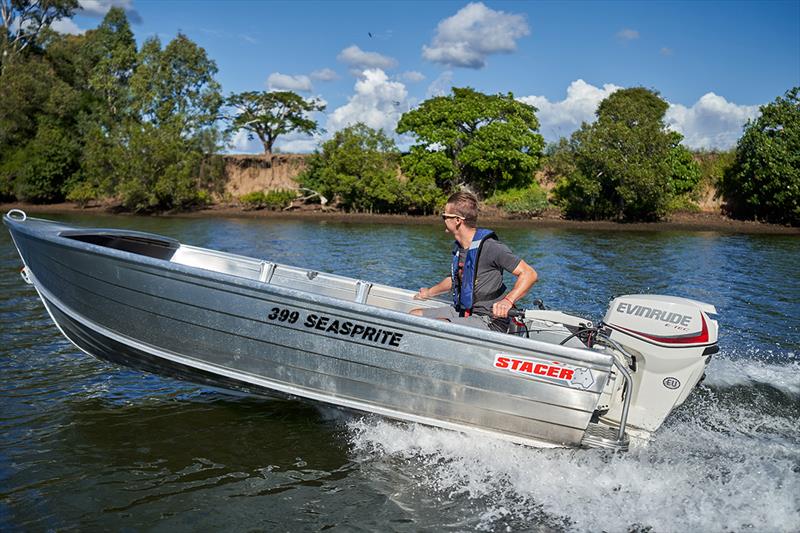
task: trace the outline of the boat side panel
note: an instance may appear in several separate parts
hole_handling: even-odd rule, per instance
[[[455,338],[426,336],[377,319],[348,317],[310,302],[293,301],[266,295],[245,295],[228,292],[110,260],[100,261],[83,253],[37,242],[38,249],[28,257],[37,280],[67,307],[110,330],[201,361],[343,398],[359,398],[387,408],[407,411],[510,434],[533,435],[553,442],[578,443],[599,395],[596,391],[577,390],[551,383],[515,376],[492,368],[494,354],[491,345],[466,345]],[[356,339],[306,326],[311,315],[360,321],[363,326],[403,334],[395,346]],[[298,312],[298,319],[292,324],[267,320],[274,307]]]

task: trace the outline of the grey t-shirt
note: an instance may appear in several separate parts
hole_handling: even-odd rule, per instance
[[[477,297],[473,304],[473,314],[482,315],[491,315],[493,303],[502,299],[506,292],[503,282],[503,271],[513,272],[520,263],[520,258],[513,254],[507,246],[495,239],[488,238],[484,241],[477,266],[475,293]],[[462,248],[459,252],[459,275],[468,250]],[[496,299],[482,300],[481,295],[492,295],[498,292],[502,287],[503,291]]]

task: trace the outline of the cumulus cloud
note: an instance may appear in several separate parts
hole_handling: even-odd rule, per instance
[[[758,117],[758,106],[739,105],[728,101],[724,98],[713,93],[707,93],[690,107],[679,104],[670,103],[664,119],[669,128],[680,133],[684,136],[683,144],[692,149],[731,149],[743,132],[743,127],[747,120]],[[568,137],[579,128],[582,122],[593,122],[596,118],[594,114],[600,102],[617,90],[623,88],[612,84],[605,84],[602,88],[593,86],[580,79],[571,83],[567,90],[567,95],[564,100],[551,102],[545,96],[528,96],[519,98],[520,101],[533,105],[538,108],[537,115],[541,125],[540,130],[548,141],[554,141],[561,137]]]
[[[133,0],[80,0],[79,3],[83,15],[103,18],[112,7],[117,7],[121,8],[125,11],[128,18],[132,23],[141,23],[142,19],[133,7]]]
[[[397,61],[393,58],[382,55],[376,52],[370,52],[364,51],[354,44],[342,50],[338,55],[337,59],[360,71],[366,69],[379,69],[384,70],[393,68],[397,65]]]
[[[407,103],[407,90],[403,83],[396,81],[391,81],[382,69],[366,69],[355,85],[355,94],[349,98],[346,104],[336,109],[329,115],[326,128],[329,132],[333,132],[358,122],[362,122],[375,129],[382,129],[388,133],[393,132],[401,114],[406,111]]]
[[[438,25],[436,34],[430,46],[423,45],[423,57],[430,61],[453,67],[463,67],[477,69],[485,66],[488,54],[509,53],[516,49],[516,40],[531,33],[524,16],[493,10],[479,2],[469,4],[450,17],[441,21]]]
[[[594,114],[600,102],[621,87],[611,84],[606,84],[601,88],[589,84],[580,78],[569,85],[565,100],[551,102],[545,96],[528,96],[517,99],[538,108],[537,117],[540,122],[540,131],[551,142],[562,136],[568,137],[572,132],[579,128],[582,122],[592,122],[595,118]]]
[[[637,30],[627,28],[619,31],[616,35],[617,38],[624,41],[630,41],[638,39],[641,36]]]
[[[709,92],[701,97],[695,104],[689,107],[679,104],[671,104],[665,116],[665,121],[670,128],[684,135],[683,144],[690,148],[697,149],[719,149],[723,150],[733,148],[742,134],[744,126],[747,120],[756,118],[759,114],[758,106],[737,105],[712,92]]]
[[[297,75],[295,76],[283,74],[276,72],[270,74],[267,80],[267,85],[270,90],[283,91],[292,91],[309,92],[313,89],[311,80],[307,75]]]
[[[339,78],[338,74],[333,70],[329,68],[322,68],[324,69],[313,71],[310,76],[313,80],[325,81],[331,81],[335,80]]]

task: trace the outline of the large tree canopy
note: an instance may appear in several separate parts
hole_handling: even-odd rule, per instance
[[[544,142],[542,136],[537,133],[539,126],[534,107],[515,100],[512,94],[487,95],[469,88],[452,88],[453,95],[436,97],[425,101],[418,108],[404,114],[396,127],[399,134],[412,133],[418,142],[404,159],[404,171],[411,173],[417,171],[433,173],[440,186],[453,191],[463,184],[486,197],[496,190],[527,185],[532,181],[534,172],[538,166]]]
[[[71,16],[78,7],[78,0],[0,0],[0,72],[4,71],[6,63],[13,60],[18,54],[37,42],[43,30],[49,27],[54,21]]]
[[[227,100],[227,104],[235,109],[236,113],[231,119],[231,124],[228,131],[235,132],[243,129],[247,131],[251,140],[255,134],[261,142],[264,148],[265,154],[270,155],[275,141],[281,135],[293,132],[297,132],[311,135],[319,131],[317,123],[308,116],[313,112],[325,110],[325,105],[316,100],[307,100],[292,91],[256,92],[251,91],[231,95]]]
[[[137,56],[136,65],[130,77],[130,89],[128,94],[133,114],[107,132],[99,131],[95,134],[112,140],[104,153],[87,148],[87,165],[98,170],[96,177],[99,183],[104,173],[113,178],[105,181],[106,190],[113,190],[127,208],[139,211],[184,207],[198,201],[198,180],[204,159],[218,149],[219,137],[215,124],[223,99],[214,76],[218,69],[203,49],[180,33],[162,49],[157,37],[146,40]]]
[[[732,213],[738,216],[761,219],[776,222],[800,225],[800,87],[794,87],[771,103],[760,107],[761,116],[747,123],[744,134],[737,144],[734,163],[725,174],[722,183],[722,191]]]
[[[699,170],[686,149],[680,145],[681,135],[667,129],[663,120],[668,104],[653,91],[640,87],[616,91],[602,102],[596,111],[597,119],[593,124],[584,123],[573,135],[570,143],[575,169],[556,189],[556,195],[562,202],[568,215],[578,218],[644,220],[658,219],[665,214],[670,201],[675,195],[689,192],[699,180]]]

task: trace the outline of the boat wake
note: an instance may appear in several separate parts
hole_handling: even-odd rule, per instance
[[[750,357],[746,359],[734,359],[720,358],[712,359],[707,376],[706,383],[716,388],[725,388],[737,386],[767,386],[775,389],[791,397],[797,398],[800,394],[800,355],[790,352],[787,357],[788,362],[782,364],[772,363],[757,357]]]
[[[785,366],[755,361],[716,359],[709,374],[716,377],[706,381],[657,433],[656,440],[647,447],[634,448],[625,454],[599,450],[533,449],[482,437],[472,436],[415,425],[403,425],[372,417],[348,422],[353,452],[366,469],[373,469],[384,476],[400,471],[407,479],[391,483],[405,483],[407,489],[393,495],[399,505],[414,509],[434,497],[453,504],[473,515],[447,518],[447,513],[418,518],[420,528],[529,529],[572,531],[702,530],[707,531],[753,530],[790,531],[800,522],[800,466],[797,361]]]

